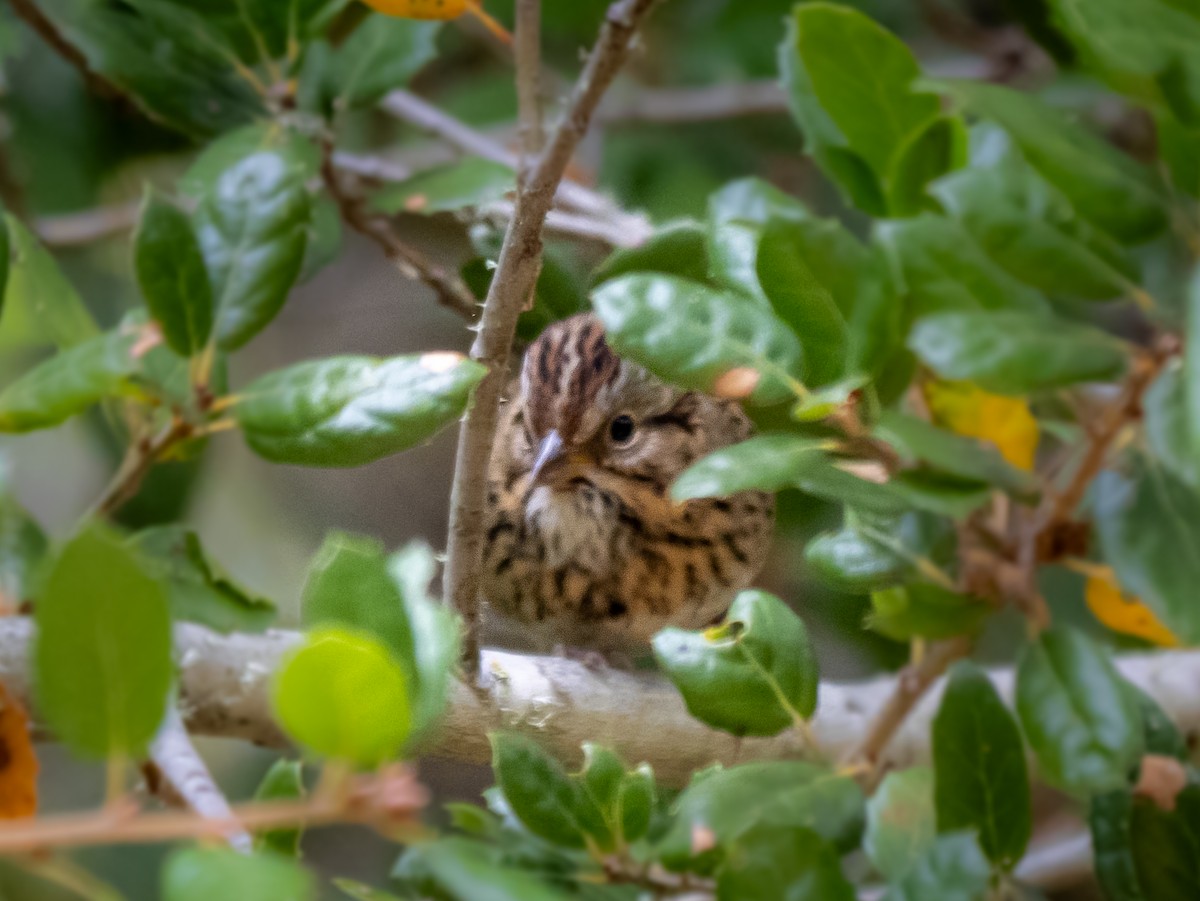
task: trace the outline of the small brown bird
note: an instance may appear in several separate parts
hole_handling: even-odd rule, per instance
[[[595,316],[583,313],[548,327],[530,347],[508,397],[490,463],[482,600],[485,605],[485,640],[543,651],[558,646],[622,653],[643,649],[654,633],[668,624],[698,629],[716,619],[759,571],[769,545],[774,517],[773,497],[761,491],[676,503],[668,496],[671,483],[689,465],[715,449],[748,438],[752,425],[736,403],[669,387],[642,368],[618,357],[605,342],[602,325]]]

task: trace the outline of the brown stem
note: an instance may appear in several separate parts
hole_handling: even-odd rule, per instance
[[[323,181],[331,197],[338,206],[342,219],[352,228],[375,242],[406,277],[422,281],[435,292],[439,303],[472,323],[478,317],[479,305],[473,293],[459,277],[398,237],[385,217],[368,213],[364,210],[362,198],[345,191],[334,166],[332,150],[327,146],[321,169]]]
[[[544,143],[541,92],[541,0],[516,0],[515,60],[519,118],[519,131],[522,144],[520,180],[523,185],[527,179],[531,168]]]
[[[919,661],[906,667],[898,676],[891,694],[874,716],[860,742],[845,757],[848,764],[865,764],[874,769],[893,736],[928,689],[954,662],[966,656],[971,648],[971,641],[962,635],[953,638],[931,643]]]
[[[122,463],[94,507],[94,512],[103,516],[110,516],[135,495],[149,470],[174,446],[193,435],[193,426],[182,418],[174,417],[171,422],[152,438],[138,440],[131,444]]]
[[[478,615],[485,489],[485,472],[495,433],[500,400],[507,378],[507,365],[519,315],[536,282],[542,256],[541,230],[565,171],[603,95],[627,57],[638,26],[655,0],[620,0],[609,7],[601,32],[568,102],[565,113],[519,195],[515,214],[508,226],[471,355],[488,367],[488,373],[475,391],[473,406],[461,426],[453,485],[443,597],[459,611],[465,620],[464,663],[471,675],[478,672]]]

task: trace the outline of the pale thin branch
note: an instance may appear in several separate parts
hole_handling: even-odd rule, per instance
[[[696,87],[640,88],[621,98],[609,98],[598,113],[598,119],[606,125],[630,125],[648,123],[666,124],[722,120],[741,117],[784,114],[788,112],[787,97],[782,87],[776,80],[764,80]]]
[[[520,180],[523,184],[544,144],[544,134],[541,89],[541,0],[516,0],[515,62],[521,148]]]
[[[560,237],[593,241],[617,248],[631,248],[641,246],[649,236],[649,232],[625,231],[620,225],[605,218],[561,209],[553,209],[546,215],[545,232]],[[484,220],[497,220],[507,223],[515,213],[516,204],[508,200],[498,200],[480,207],[477,211],[478,218]]]
[[[66,214],[38,217],[33,223],[35,231],[43,243],[52,247],[73,247],[87,244],[124,233],[135,227],[140,207],[140,201],[130,201],[103,206]]]
[[[460,430],[452,492],[443,598],[462,614],[465,622],[464,660],[469,673],[478,668],[478,615],[485,489],[485,472],[497,425],[500,399],[507,380],[507,366],[518,318],[536,282],[542,261],[542,228],[567,167],[603,95],[627,57],[637,28],[655,0],[620,0],[609,7],[598,38],[568,102],[562,118],[520,192],[516,211],[508,227],[470,356],[488,367],[488,372],[475,391],[473,403]]]
[[[353,153],[345,151],[334,151],[332,158],[334,166],[341,171],[353,174],[361,178],[384,182],[394,182],[403,181],[413,176],[416,170],[406,162],[375,155]]]

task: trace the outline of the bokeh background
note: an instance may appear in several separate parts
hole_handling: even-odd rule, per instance
[[[703,218],[708,193],[732,178],[756,174],[827,214],[863,228],[801,151],[801,136],[771,86],[789,0],[668,0],[653,18],[636,60],[618,82],[572,170],[573,177],[609,193],[623,206],[661,222],[682,217]],[[250,453],[234,433],[217,437],[199,462],[162,467],[123,515],[132,526],[181,514],[198,530],[206,548],[240,583],[279,605],[283,625],[293,621],[307,561],[331,528],[376,535],[391,549],[415,538],[443,546],[455,435],[451,429],[426,446],[355,470],[318,470],[268,464]],[[150,124],[125,104],[91,97],[78,74],[17,21],[6,4],[0,8],[0,193],[8,209],[49,234],[61,216],[137,201],[145,181],[169,189],[197,151],[185,139]],[[395,354],[427,349],[467,349],[471,336],[460,319],[437,305],[428,289],[396,272],[372,243],[347,232],[337,259],[294,292],[281,316],[230,363],[231,385],[290,362],[335,353]],[[1036,79],[1049,60],[1014,24],[1026,5],[1014,0],[863,0],[854,4],[904,37],[929,71]],[[834,523],[828,507],[793,493],[782,497],[779,536],[760,583],[795,604],[817,635],[824,674],[843,679],[899,665],[907,650],[861,629],[866,599],[835,595],[806,577],[801,551],[805,537]],[[100,414],[48,431],[0,440],[0,455],[10,486],[52,536],[61,537],[97,497],[120,451]],[[512,145],[515,102],[509,62],[478,28],[466,21],[442,29],[439,56],[409,87],[448,111]],[[77,246],[55,246],[55,255],[103,326],[114,323],[136,296],[126,234]],[[546,65],[568,86],[592,40],[608,0],[544,0]],[[378,113],[363,112],[345,123],[345,148],[371,151],[417,168],[455,157],[453,149]],[[328,872],[376,880],[393,862],[397,850],[358,829],[318,830],[306,838],[306,856]],[[103,783],[100,769],[68,759],[61,749],[42,745],[44,809],[80,808],[100,803]],[[449,266],[467,265],[490,236],[449,216],[401,218],[406,238]],[[135,900],[155,898],[157,848],[88,850],[79,859]],[[646,90],[709,89],[715,105],[730,86],[745,86],[746,114],[705,120],[702,94],[697,121],[683,122],[665,94],[666,121],[633,105]],[[249,795],[272,756],[240,744],[209,740],[201,748],[233,797]],[[608,253],[599,243],[553,243],[557,288],[567,305],[585,302],[588,271]],[[0,387],[47,351],[37,339],[36,324],[0,318]],[[422,770],[443,800],[475,797],[488,773],[426,760]],[[0,901],[73,896],[30,883],[6,867],[0,870]],[[1079,85],[1080,106],[1132,145],[1139,139],[1137,126],[1087,102],[1089,88]],[[986,641],[1000,649],[1014,625],[1001,620]],[[488,0],[487,8],[511,24],[511,0]]]

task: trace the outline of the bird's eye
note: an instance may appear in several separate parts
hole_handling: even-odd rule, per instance
[[[610,425],[610,437],[616,443],[623,443],[628,441],[632,437],[634,430],[634,421],[629,415],[619,415],[613,419]]]

